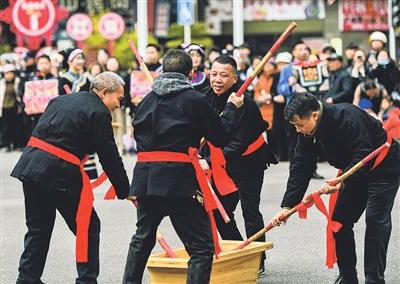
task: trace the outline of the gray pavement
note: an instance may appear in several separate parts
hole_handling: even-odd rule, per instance
[[[307,221],[301,220],[297,216],[292,216],[287,225],[276,228],[267,233],[267,240],[274,242],[274,249],[267,251],[266,271],[267,275],[257,283],[279,283],[298,284],[313,283],[317,284],[328,283],[333,283],[337,272],[336,268],[330,270],[325,267],[325,219],[313,208],[309,212]],[[23,239],[26,231],[24,215],[24,204],[21,182],[8,176],[20,154],[16,152],[8,153],[0,152],[0,162],[1,180],[0,184],[1,234],[1,248],[0,283],[15,283],[19,258],[23,248]],[[131,204],[126,201],[105,201],[101,200],[106,189],[106,185],[96,190],[96,197],[95,208],[101,220],[101,242],[100,246],[101,260],[99,283],[121,283],[128,246],[131,237],[135,230],[136,214]],[[46,283],[74,283],[76,272],[74,258],[74,236],[68,229],[61,216],[57,215],[46,266],[42,279]],[[277,212],[284,191],[288,173],[288,163],[284,162],[266,171],[262,195],[261,209],[266,223]],[[393,221],[393,227],[387,260],[386,283],[391,284],[400,283],[399,269],[400,265],[400,235],[399,212],[399,199],[398,196],[392,213]],[[363,238],[365,226],[363,216],[355,227],[358,257],[358,268],[360,283],[364,282],[363,271]],[[168,219],[164,219],[159,229],[173,248],[182,246]],[[319,164],[319,173],[327,177],[335,176],[335,170],[326,163]],[[124,162],[130,179],[135,160],[135,156],[124,156]],[[241,216],[240,207],[235,215],[243,233],[243,220]],[[317,190],[321,182],[313,180],[308,190],[313,191]],[[162,251],[157,244],[153,252]],[[147,271],[146,273],[143,283],[148,283]]]

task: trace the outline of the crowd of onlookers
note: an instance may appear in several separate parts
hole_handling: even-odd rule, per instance
[[[283,114],[284,107],[294,94],[304,92],[312,92],[322,103],[352,103],[390,126],[392,136],[399,138],[400,71],[398,65],[388,54],[386,35],[380,32],[373,32],[369,39],[370,45],[367,51],[352,43],[347,46],[343,56],[339,55],[333,47],[327,46],[318,54],[312,53],[311,49],[302,41],[296,42],[292,47],[291,52],[281,52],[267,62],[262,71],[249,87],[248,91],[259,107],[263,117],[267,121],[270,143],[281,160],[289,160],[294,149],[293,130],[284,119]],[[125,99],[120,109],[113,114],[113,123],[116,141],[121,152],[134,150],[134,144],[132,140],[129,120],[134,114],[136,107],[144,96],[133,90],[136,81],[131,83],[134,74],[138,73],[138,63],[133,59],[129,70],[122,69],[118,59],[112,56],[104,49],[98,49],[96,61],[88,64],[83,50],[71,48],[60,52],[50,47],[39,52],[28,52],[21,55],[14,53],[1,54],[0,62],[0,146],[8,151],[23,149],[41,113],[26,113],[24,96],[27,92],[25,88],[27,82],[41,80],[58,80],[58,95],[81,91],[89,91],[92,78],[105,70],[118,73],[125,81]],[[239,83],[244,82],[261,60],[263,55],[253,54],[251,45],[243,44],[237,48],[228,43],[222,50],[215,47],[207,50],[200,44],[183,44],[178,47],[189,53],[193,61],[193,74],[192,83],[194,88],[200,91],[209,85],[209,74],[212,64],[217,57],[223,54],[233,55],[237,62]],[[162,71],[162,47],[150,43],[146,48],[146,52],[144,60],[148,68],[155,76]]]

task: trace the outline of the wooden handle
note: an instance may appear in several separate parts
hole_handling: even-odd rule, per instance
[[[241,87],[236,94],[237,96],[241,96],[247,89],[248,87],[256,76],[261,72],[264,66],[270,59],[282,44],[297,26],[298,25],[294,22],[293,22],[289,24],[289,25],[286,29],[275,42],[273,45],[257,66],[249,76]]]

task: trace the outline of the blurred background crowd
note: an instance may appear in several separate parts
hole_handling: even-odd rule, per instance
[[[248,88],[248,92],[258,105],[264,119],[268,124],[269,141],[281,161],[290,158],[292,130],[284,120],[283,113],[285,105],[296,92],[310,92],[326,104],[351,103],[361,108],[384,123],[400,125],[400,73],[399,66],[389,49],[390,35],[383,29],[377,30],[365,30],[353,38],[349,34],[340,33],[335,36],[315,40],[315,34],[311,34],[312,40],[303,33],[294,33],[273,58],[264,66],[263,70]],[[87,42],[70,40],[68,45],[62,40],[48,44],[43,40],[37,48],[20,48],[18,35],[13,36],[9,25],[2,23],[0,66],[0,146],[6,151],[21,150],[26,144],[32,130],[49,100],[53,97],[79,91],[89,91],[92,78],[103,71],[111,71],[120,75],[125,81],[125,96],[120,109],[113,113],[113,125],[116,142],[121,153],[133,153],[135,149],[130,120],[134,116],[136,107],[151,88],[140,69],[137,60],[127,45],[127,39],[132,38],[140,46],[140,40],[133,31],[123,36],[124,50],[119,52],[122,41],[101,41],[106,44],[91,45]],[[209,73],[215,59],[224,53],[235,57],[238,67],[239,84],[245,80],[258,64],[276,39],[276,33],[263,36],[252,34],[244,35],[243,42],[238,44],[223,32],[213,36],[214,29],[224,29],[224,23],[217,14],[221,7],[232,8],[232,1],[194,1],[197,14],[195,18],[202,18],[212,30],[208,32],[192,30],[198,23],[192,25],[191,41],[178,36],[172,39],[159,35],[161,27],[153,26],[156,37],[151,34],[141,52],[145,63],[155,77],[162,71],[162,57],[169,48],[183,49],[191,55],[193,62],[193,87],[200,91],[210,84]],[[310,20],[327,21],[321,19],[321,8],[324,16],[333,18],[328,12],[334,9],[345,10],[346,1],[301,1],[313,4],[316,12],[307,7]],[[148,7],[152,6],[153,12],[156,16],[163,7],[168,6],[169,24],[178,12],[176,1],[146,1]],[[77,5],[73,13],[89,12],[89,1],[52,1],[57,4],[66,6],[71,11],[71,5]],[[257,2],[260,8],[273,2],[296,6],[296,1],[244,1],[245,9]],[[107,6],[118,5],[110,1],[95,1],[103,5],[97,13]],[[259,24],[267,22],[269,29],[274,22],[265,19],[250,20]],[[399,126],[393,128],[393,136],[399,139]],[[124,17],[128,17],[133,0],[126,8]],[[32,98],[34,94],[43,94],[43,99]],[[372,0],[359,1],[355,4],[373,2]],[[125,24],[128,29],[134,30],[134,25]],[[98,38],[87,40],[101,42]],[[1,8],[5,8],[8,3],[3,3]],[[160,24],[158,19],[153,22]],[[282,21],[276,21],[280,26]]]

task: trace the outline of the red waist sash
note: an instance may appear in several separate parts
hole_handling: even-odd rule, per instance
[[[215,250],[215,254],[217,257],[221,250],[218,240],[217,230],[215,220],[213,214],[213,210],[217,209],[217,205],[212,195],[212,193],[208,185],[208,181],[206,175],[202,169],[199,162],[198,154],[198,150],[192,147],[188,149],[188,154],[178,152],[160,151],[138,152],[137,155],[137,162],[170,162],[191,163],[195,170],[196,176],[200,189],[203,194],[204,206],[210,220],[212,236]]]
[[[251,144],[250,144],[246,150],[242,155],[242,156],[246,156],[251,154],[253,153],[261,147],[265,142],[264,136],[262,134]]]
[[[94,198],[89,177],[84,170],[82,161],[78,157],[71,153],[44,141],[38,138],[32,136],[28,142],[28,146],[38,148],[74,165],[78,166],[82,177],[82,188],[80,196],[80,199],[76,216],[76,262],[88,262],[88,232],[91,214],[93,207],[93,202]]]
[[[210,158],[212,166],[211,170],[214,182],[217,189],[220,194],[224,196],[237,191],[237,187],[233,181],[229,176],[226,171],[226,161],[221,148],[215,147],[211,142],[207,142],[209,146],[210,150]],[[258,150],[265,142],[263,135],[260,135],[252,144],[251,143],[241,156],[246,156],[251,154]]]

